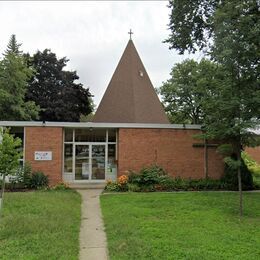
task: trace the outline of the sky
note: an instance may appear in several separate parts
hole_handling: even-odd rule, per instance
[[[162,42],[168,37],[169,33],[167,26],[169,22],[169,14],[170,10],[167,6],[168,1],[92,1],[88,2],[78,1],[49,1],[43,2],[37,1],[33,2],[29,1],[5,2],[0,1],[0,54],[4,52],[10,38],[11,34],[15,34],[19,43],[22,43],[21,50],[33,54],[38,50],[42,51],[47,48],[54,52],[60,58],[66,56],[69,60],[66,70],[76,70],[82,84],[90,89],[95,104],[98,105],[103,95],[129,39],[128,30],[132,29],[133,33],[132,38],[135,45],[153,84],[156,88],[162,85],[162,82],[167,80],[172,66],[188,57],[187,55],[178,55],[176,51],[169,49],[167,44]]]

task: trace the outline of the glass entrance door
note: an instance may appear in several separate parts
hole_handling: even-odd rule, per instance
[[[87,144],[89,145],[82,144],[78,144],[76,145],[75,146],[75,180],[105,180],[105,172],[106,152],[105,145],[93,144]]]
[[[105,180],[105,145],[92,145],[91,152],[92,152],[91,161],[91,168],[92,176],[91,174],[92,180]]]
[[[91,179],[90,162],[90,152],[89,145],[76,145],[75,148],[75,180],[89,180]]]

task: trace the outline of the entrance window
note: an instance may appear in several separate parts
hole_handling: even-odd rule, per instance
[[[71,144],[65,144],[64,149],[64,172],[71,173],[73,172],[72,163],[73,165],[73,145]]]
[[[75,179],[78,180],[88,180],[91,178],[90,175],[90,165],[89,158],[90,160],[89,153],[89,145],[76,145],[75,158]]]
[[[109,129],[108,132],[108,142],[116,142],[116,129]]]
[[[93,128],[87,127],[89,128],[64,128],[64,158],[63,177],[64,181],[102,181],[106,179],[116,180],[117,175],[117,163],[116,159],[117,155],[116,149],[117,133],[116,129]]]
[[[73,129],[67,128],[69,129],[65,129],[65,140],[63,141],[68,142],[73,142]]]
[[[75,142],[106,142],[106,129],[97,129],[90,128],[86,129],[75,129]]]
[[[92,179],[95,180],[104,180],[105,178],[105,145],[92,145]]]
[[[107,179],[112,180],[116,180],[117,172],[116,166],[117,168],[116,161],[116,144],[108,144],[108,153],[107,170]]]

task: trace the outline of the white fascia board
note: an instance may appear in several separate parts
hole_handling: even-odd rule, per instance
[[[181,124],[153,124],[147,123],[149,124],[139,123],[105,123],[83,122],[49,122],[47,121],[44,123],[40,121],[0,121],[0,126],[13,127],[11,126],[30,127],[55,127],[76,128],[128,128],[161,129],[197,129],[195,130],[201,129],[201,125]]]

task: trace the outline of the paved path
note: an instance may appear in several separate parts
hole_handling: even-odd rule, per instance
[[[85,190],[77,190],[82,196],[82,202],[81,211],[82,209],[81,217],[80,240],[80,260],[107,260],[108,258],[107,246],[106,239],[106,235],[104,231],[104,227],[101,212],[99,199],[100,193],[103,191],[100,189],[89,189]]]

